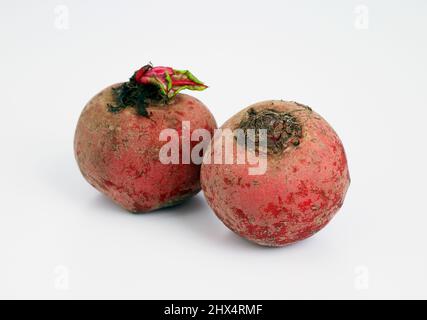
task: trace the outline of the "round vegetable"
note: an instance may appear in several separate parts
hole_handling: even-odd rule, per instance
[[[159,138],[163,129],[174,129],[182,139],[182,123],[187,120],[192,130],[203,128],[212,133],[217,126],[213,116],[203,103],[191,96],[177,93],[183,89],[202,90],[207,87],[188,71],[177,70],[167,67],[154,67],[147,65],[135,72],[128,82],[117,84],[104,89],[88,102],[80,117],[75,134],[74,148],[76,160],[83,175],[89,183],[127,210],[134,212],[145,212],[179,203],[200,191],[200,164],[192,163],[177,163],[163,164],[159,157],[160,148],[166,143]],[[180,145],[179,154],[182,150]]]
[[[233,116],[220,128],[244,132],[246,148],[238,148],[242,141],[234,137],[232,153],[234,162],[222,164],[206,160],[214,157],[220,144],[224,155],[226,144],[222,143],[223,135],[216,135],[206,153],[201,172],[201,184],[208,203],[222,222],[230,229],[248,240],[267,246],[283,246],[307,238],[321,229],[327,224],[342,205],[350,180],[345,153],[341,141],[329,124],[309,107],[295,102],[277,101],[266,101],[252,105]],[[264,171],[250,173],[256,164],[248,161],[249,157],[258,159],[261,164],[263,158],[267,163]],[[261,148],[262,135],[258,129],[265,129],[265,148]],[[236,159],[243,156],[245,160],[242,164],[237,163]],[[250,139],[256,148],[251,148]],[[250,131],[256,132],[251,138]]]

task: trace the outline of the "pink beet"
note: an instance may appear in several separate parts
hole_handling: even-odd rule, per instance
[[[250,164],[203,164],[201,171],[201,182],[207,201],[221,221],[230,229],[248,240],[267,246],[284,246],[309,237],[324,227],[332,218],[342,205],[350,180],[346,157],[341,141],[329,124],[309,107],[295,102],[275,101],[265,101],[253,105],[236,114],[223,125],[221,129],[258,129],[263,128],[268,130],[267,169],[264,175],[250,175],[248,171]],[[211,150],[204,157],[213,157],[215,139],[211,145]],[[237,159],[237,140],[234,140],[234,158]]]
[[[90,184],[127,210],[134,212],[146,212],[176,204],[200,191],[200,164],[162,164],[159,158],[159,150],[165,142],[159,140],[160,131],[167,128],[176,130],[182,137],[181,121],[189,121],[192,130],[202,128],[212,132],[216,127],[215,119],[204,104],[192,96],[177,93],[183,89],[202,90],[207,87],[187,71],[181,71],[166,67],[153,67],[149,65],[139,69],[128,82],[107,87],[90,100],[82,112],[76,129],[74,145],[76,160],[83,175]]]

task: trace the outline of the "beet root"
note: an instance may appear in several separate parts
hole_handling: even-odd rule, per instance
[[[329,124],[309,107],[295,102],[275,101],[265,101],[253,105],[236,114],[223,125],[220,129],[243,130],[264,128],[267,130],[266,169],[262,174],[249,174],[249,168],[255,166],[247,161],[243,163],[217,164],[204,161],[201,171],[201,184],[207,201],[220,220],[230,229],[239,235],[258,244],[268,246],[284,246],[309,237],[324,227],[333,217],[343,203],[350,180],[345,151],[339,138]],[[214,138],[205,156],[213,158],[215,145],[220,137]],[[233,139],[233,155],[234,161],[238,156],[237,139]],[[245,148],[246,152],[259,155],[263,150]]]
[[[162,129],[175,129],[181,138],[183,120],[191,123],[191,130],[201,128],[212,132],[216,127],[215,119],[204,104],[192,96],[176,93],[180,87],[169,85],[174,91],[169,91],[167,96],[156,91],[157,86],[135,83],[135,75],[129,82],[111,86],[102,91],[89,101],[82,113],[78,122],[74,142],[75,157],[81,172],[86,180],[97,189],[122,207],[132,212],[146,212],[176,204],[200,191],[200,164],[191,163],[163,164],[159,158],[159,151],[166,142],[158,140]],[[155,72],[156,68],[147,65],[146,69]],[[148,97],[145,101],[139,96],[140,92]],[[135,108],[135,101],[140,104]],[[141,79],[141,68],[138,75]],[[179,75],[180,81],[184,77]],[[167,80],[170,81],[170,74]]]

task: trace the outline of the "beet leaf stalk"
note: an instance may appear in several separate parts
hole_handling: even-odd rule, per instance
[[[154,67],[150,64],[144,66],[134,73],[132,77],[128,81],[113,89],[113,96],[115,100],[115,105],[108,104],[109,111],[115,113],[120,111],[128,107],[134,107],[139,115],[149,117],[147,107],[150,103],[159,104],[166,104],[176,96],[181,91],[185,89],[201,91],[208,87],[197,78],[189,70],[177,70],[170,67],[161,67],[163,66]]]

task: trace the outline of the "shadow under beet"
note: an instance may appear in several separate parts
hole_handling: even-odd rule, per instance
[[[116,215],[131,216],[135,219],[154,219],[162,228],[163,218],[171,222],[183,229],[183,235],[190,234],[205,242],[210,246],[224,247],[228,250],[262,250],[270,252],[276,248],[262,247],[237,235],[227,228],[216,216],[205,200],[202,192],[176,205],[146,213],[130,213],[111,200],[106,196],[87,184],[79,171],[72,154],[56,154],[56,157],[51,157],[42,163],[44,167],[40,171],[44,173],[44,180],[52,188],[68,201],[89,201],[89,208],[98,209],[95,211]],[[286,248],[298,249],[311,241],[307,239],[301,243],[294,244]],[[90,209],[90,213],[94,212]]]

